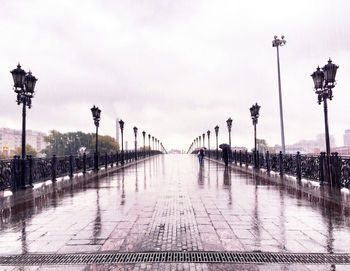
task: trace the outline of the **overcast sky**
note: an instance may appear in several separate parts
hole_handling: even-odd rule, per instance
[[[280,50],[281,72],[286,144],[292,144],[301,139],[314,139],[317,134],[324,132],[323,106],[318,105],[310,75],[318,65],[325,65],[329,57],[339,66],[334,98],[329,104],[330,133],[335,136],[336,145],[343,145],[343,130],[350,128],[349,118],[350,64],[350,18],[348,14],[350,5],[347,0],[296,0],[292,1],[270,0],[258,1],[240,0],[217,1],[161,0],[94,0],[49,0],[26,1],[0,0],[0,89],[1,93],[0,126],[21,129],[21,107],[17,105],[10,71],[20,62],[24,70],[31,70],[38,80],[32,109],[28,111],[27,128],[46,132],[50,130],[95,132],[90,109],[94,104],[102,108],[100,132],[115,137],[115,117],[122,118],[125,122],[126,139],[132,140],[132,128],[136,126],[160,139],[167,148],[187,149],[193,139],[216,125],[220,126],[219,142],[228,142],[226,123],[228,117],[233,118],[232,139],[234,146],[253,146],[253,129],[248,108],[257,101],[262,107],[258,126],[258,137],[266,139],[269,145],[281,144],[278,96],[276,49],[271,46],[274,35],[285,35],[287,42]]]

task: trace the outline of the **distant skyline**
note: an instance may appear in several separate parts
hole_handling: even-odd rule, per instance
[[[274,35],[284,35],[287,42],[280,50],[282,89],[286,145],[294,144],[301,139],[311,139],[324,132],[323,105],[318,105],[310,74],[319,66],[325,65],[329,57],[339,66],[333,100],[329,102],[329,133],[335,136],[336,145],[343,141],[344,131],[350,127],[348,119],[350,112],[348,104],[350,84],[350,38],[348,31],[350,24],[348,13],[350,2],[343,0],[279,1],[275,0],[257,1],[209,1],[131,0],[107,1],[87,0],[20,1],[1,0],[0,27],[2,38],[0,45],[0,90],[2,94],[0,102],[0,127],[21,129],[21,107],[17,105],[10,72],[19,62],[26,71],[31,70],[38,80],[32,109],[27,111],[27,129],[48,132],[53,129],[65,132],[72,131],[95,132],[90,109],[94,104],[101,109],[100,133],[116,137],[115,122],[117,117],[125,121],[125,141],[133,142],[133,126],[139,127],[139,140],[143,130],[159,139],[167,149],[187,149],[195,138],[208,130],[212,131],[212,143],[214,139],[214,125],[220,125],[219,142],[228,142],[226,119],[232,117],[232,145],[245,146],[250,149],[253,145],[253,129],[249,112],[250,106],[256,102],[261,105],[260,116],[257,128],[257,136],[266,140],[269,145],[281,144],[279,118],[276,49],[271,46]]]

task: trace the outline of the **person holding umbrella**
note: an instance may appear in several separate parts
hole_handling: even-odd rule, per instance
[[[199,164],[202,165],[203,165],[203,159],[205,155],[204,153],[204,149],[202,148],[201,148],[198,153],[197,155],[199,160]]]
[[[231,151],[231,149],[230,145],[226,144],[222,144],[218,146],[222,149],[222,154],[224,162],[226,167],[228,166],[229,159]]]

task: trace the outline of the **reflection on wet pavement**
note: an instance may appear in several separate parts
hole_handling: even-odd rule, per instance
[[[92,181],[84,181],[80,185],[62,190],[54,189],[52,193],[36,198],[10,211],[2,210],[0,224],[0,249],[2,254],[15,254],[45,252],[57,253],[113,251],[223,251],[318,252],[338,253],[350,251],[350,228],[349,217],[331,208],[325,208],[316,203],[299,191],[283,187],[256,175],[228,169],[219,164],[205,160],[204,165],[200,167],[196,158],[188,155],[161,155],[114,173],[106,177]],[[341,266],[254,266],[242,265],[233,267],[237,270],[346,270]],[[220,266],[209,264],[188,264],[188,270],[214,270]],[[152,264],[151,269],[172,268],[168,270],[178,270],[178,264]],[[129,266],[138,270],[150,268],[147,263]],[[104,270],[102,266],[76,267],[76,269],[97,269]],[[233,266],[222,265],[220,270],[232,270]],[[179,264],[183,269],[187,264]],[[125,264],[120,267],[129,268]]]

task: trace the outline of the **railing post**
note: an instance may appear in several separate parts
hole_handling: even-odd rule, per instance
[[[283,170],[284,172],[283,167],[283,156],[282,151],[280,151],[279,156],[279,170],[280,168],[279,172],[280,170],[280,175],[283,176]]]
[[[266,168],[267,172],[270,172],[270,154],[268,150],[265,155],[266,164]]]
[[[341,158],[339,157],[337,152],[333,153],[332,152],[331,161],[331,171],[333,183],[336,186],[340,186],[341,184]]]
[[[83,174],[87,173],[86,172],[86,154],[84,151],[83,156]]]
[[[32,187],[33,187],[33,159],[32,155],[30,155],[28,156],[29,164],[29,186]]]
[[[57,165],[57,160],[56,155],[53,155],[52,160],[52,181],[56,181]]]
[[[105,154],[105,167],[106,171],[108,167],[108,156],[106,152]]]
[[[73,176],[73,157],[71,153],[69,156],[69,177],[72,178]]]
[[[296,174],[297,180],[299,180],[300,182],[301,178],[301,158],[300,153],[298,150],[296,157]]]
[[[245,154],[245,166],[248,167],[248,152],[246,149]]]
[[[242,166],[242,152],[243,151],[239,150],[239,161],[241,168]]]
[[[320,184],[323,184],[325,180],[325,163],[326,161],[325,156],[325,152],[321,152],[320,155],[319,160],[320,158],[319,163],[319,172]]]
[[[14,156],[14,157],[12,160],[12,177],[13,181],[12,186],[12,190],[18,190],[20,186],[21,178],[21,170],[20,157],[18,156]]]

